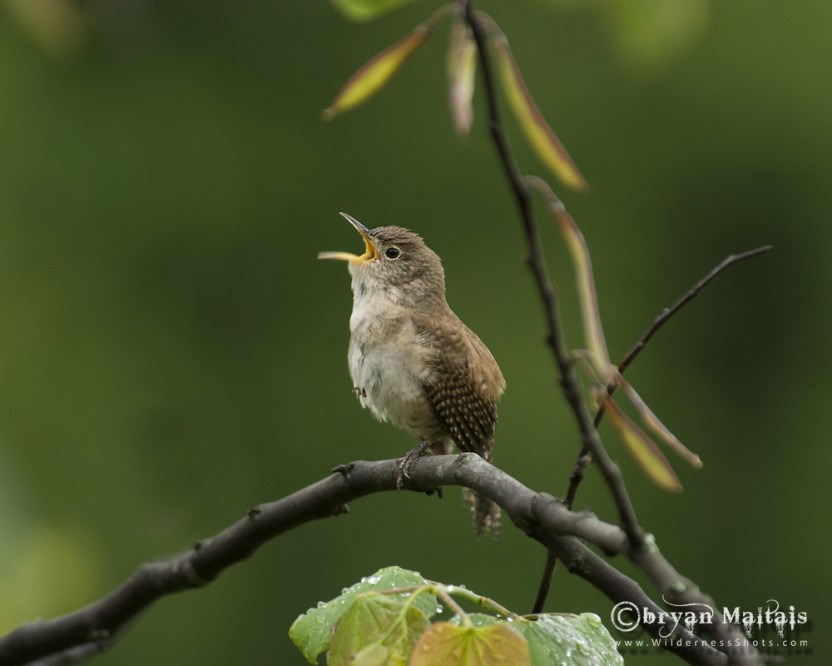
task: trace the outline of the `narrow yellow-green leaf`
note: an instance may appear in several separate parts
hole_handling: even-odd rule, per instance
[[[386,12],[408,3],[413,0],[331,0],[332,4],[348,18],[357,21],[366,21]]]
[[[416,28],[407,36],[376,55],[355,72],[339,92],[333,102],[323,113],[323,119],[330,120],[338,114],[360,105],[384,87],[405,62],[426,40],[430,33],[430,26],[423,24]]]
[[[459,16],[452,24],[447,66],[448,72],[450,106],[456,132],[460,134],[468,134],[473,123],[473,109],[472,102],[475,85],[476,63],[476,44],[473,38],[471,30]]]
[[[586,346],[590,353],[590,360],[597,376],[602,383],[607,384],[611,379],[614,370],[610,360],[600,315],[597,293],[589,250],[582,233],[572,217],[545,181],[531,175],[526,181],[532,186],[539,190],[546,200],[548,208],[563,236],[573,262],[581,312]]]
[[[682,487],[674,471],[665,457],[648,435],[623,412],[619,408],[609,395],[602,393],[600,399],[611,419],[614,426],[617,430],[634,458],[651,480],[664,489],[675,492],[682,492]]]
[[[528,641],[505,622],[500,622],[487,626],[456,626],[446,622],[439,622],[433,624],[422,636],[415,649],[409,666],[508,666],[529,666],[530,662]]]
[[[699,456],[690,450],[668,429],[643,400],[631,384],[622,378],[621,386],[630,401],[638,412],[641,419],[650,429],[673,449],[678,455],[695,468],[701,468],[703,464]]]
[[[601,320],[590,254],[583,235],[572,217],[562,208],[555,218],[564,237],[573,261],[581,311],[586,344],[591,354],[591,360],[600,378],[606,383],[610,380],[612,367],[609,357]]]
[[[501,33],[492,38],[502,82],[509,104],[517,118],[522,129],[532,147],[546,166],[566,185],[577,190],[586,190],[588,185],[572,159],[542,115],[529,90],[512,55],[506,39]]]

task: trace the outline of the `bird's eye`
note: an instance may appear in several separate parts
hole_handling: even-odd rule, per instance
[[[387,258],[391,260],[397,259],[401,255],[401,251],[397,247],[393,246],[386,249],[384,253]]]

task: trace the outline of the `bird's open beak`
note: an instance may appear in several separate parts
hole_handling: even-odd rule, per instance
[[[342,260],[354,263],[365,263],[376,259],[378,255],[378,251],[371,237],[368,229],[361,223],[347,213],[341,212],[340,214],[357,230],[363,239],[365,244],[365,250],[364,254],[360,256],[349,252],[320,252],[317,259],[331,259]]]

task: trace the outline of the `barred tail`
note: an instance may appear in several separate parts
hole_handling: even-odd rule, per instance
[[[463,488],[463,496],[470,505],[475,533],[478,536],[488,533],[495,538],[499,537],[501,512],[500,507],[492,501],[467,488]]]

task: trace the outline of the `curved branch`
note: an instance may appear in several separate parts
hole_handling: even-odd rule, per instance
[[[0,662],[6,666],[30,663],[38,659],[61,657],[84,658],[115,642],[123,630],[143,611],[165,596],[207,585],[228,568],[252,555],[264,543],[306,522],[343,513],[346,503],[374,493],[396,490],[398,467],[396,460],[368,462],[357,462],[337,468],[333,474],[284,498],[252,508],[244,517],[218,534],[196,544],[191,550],[173,559],[144,564],[117,589],[83,609],[55,619],[23,625],[0,639]],[[425,457],[414,462],[404,488],[424,493],[445,485],[464,485],[497,502],[517,527],[557,553],[567,568],[590,583],[615,602],[629,601],[661,618],[661,608],[645,594],[638,584],[587,548],[583,541],[594,543],[607,553],[626,553],[635,563],[642,564],[651,578],[664,584],[681,578],[656,550],[646,560],[642,549],[632,549],[622,529],[602,521],[589,512],[572,512],[550,495],[536,493],[506,473],[472,454]],[[693,633],[678,627],[668,648],[691,664],[726,665],[727,656],[699,641]],[[643,627],[656,638],[667,625],[656,624]],[[726,625],[726,633],[740,629]]]

